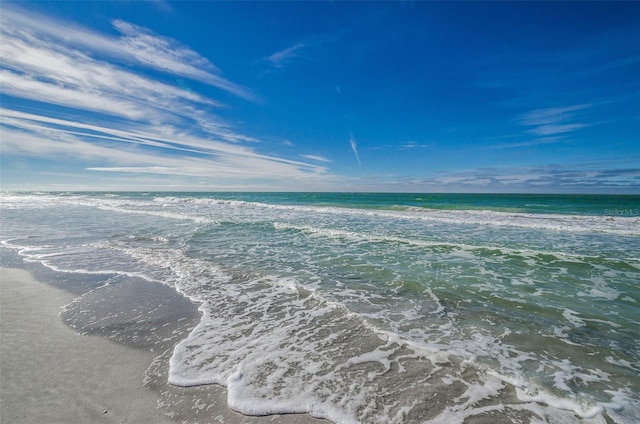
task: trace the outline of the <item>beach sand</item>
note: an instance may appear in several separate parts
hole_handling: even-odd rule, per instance
[[[195,423],[329,423],[306,415],[294,415],[259,417],[248,417],[229,410],[226,404],[226,391],[220,386],[206,386],[187,388],[171,386],[166,383],[166,368],[170,350],[160,355],[147,349],[133,348],[96,336],[79,335],[63,323],[59,316],[62,307],[76,297],[65,291],[37,281],[28,271],[0,267],[0,423],[172,423],[176,422]]]

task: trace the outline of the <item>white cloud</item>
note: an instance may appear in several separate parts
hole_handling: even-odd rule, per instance
[[[537,109],[521,115],[520,119],[523,124],[531,126],[548,124],[552,124],[565,121],[573,117],[575,114],[569,113],[588,108],[592,105],[589,104],[579,104],[565,107],[549,108]]]
[[[579,129],[590,126],[587,124],[576,123],[574,124],[549,124],[537,126],[537,127],[530,130],[531,133],[542,136],[547,136],[572,132]]]
[[[218,69],[198,53],[168,38],[156,35],[145,29],[120,21],[114,23],[124,36],[117,38],[108,37],[90,30],[9,8],[3,16],[0,50],[0,74],[3,95],[23,100],[7,102],[0,108],[2,139],[1,149],[3,157],[34,158],[57,162],[60,167],[69,164],[92,171],[140,174],[171,175],[203,178],[207,181],[225,181],[228,186],[248,187],[257,181],[313,183],[319,187],[332,178],[325,167],[312,163],[262,154],[247,145],[259,146],[260,139],[242,132],[214,112],[221,104],[194,92],[155,80],[122,63],[136,62],[155,69],[210,83],[237,95],[251,97],[251,93],[217,76]],[[305,157],[318,163],[320,157]]]
[[[197,115],[196,106],[217,106],[218,103],[189,91],[148,79],[102,60],[97,60],[67,45],[51,42],[46,39],[16,31],[12,31],[9,23],[3,27],[3,42],[0,46],[0,59],[6,70],[2,71],[3,93],[31,100],[102,113],[131,119],[151,121],[175,121],[175,115],[192,116]]]
[[[114,26],[124,35],[120,37],[112,37],[75,25],[70,22],[56,20],[48,17],[24,11],[19,8],[4,5],[2,13],[2,26],[3,44],[6,37],[28,39],[32,41],[45,42],[50,45],[57,44],[77,52],[86,51],[122,61],[136,63],[147,67],[207,83],[246,99],[255,100],[255,96],[251,91],[220,76],[216,67],[196,52],[167,37],[157,35],[146,29],[121,21],[113,21]]]
[[[339,42],[345,35],[352,31],[349,27],[324,33],[310,34],[303,39],[266,57],[263,57],[259,62],[265,62],[270,64],[272,69],[277,69],[294,62],[311,61],[316,61],[323,56],[321,52],[327,44]],[[336,90],[339,94],[343,94],[341,88],[336,85]]]
[[[429,148],[433,146],[430,144],[422,144],[415,141],[408,141],[399,147],[399,150],[406,150],[420,148]]]
[[[114,20],[112,24],[123,36],[119,41],[129,53],[139,61],[157,69],[164,69],[174,73],[186,76],[192,75],[201,77],[196,79],[208,79],[207,70],[218,72],[221,71],[207,59],[203,57],[198,53],[170,38],[156,35],[148,29],[131,24],[121,20]]]
[[[354,139],[353,135],[351,135],[349,140],[351,148],[359,165],[361,166],[361,163],[358,152],[356,140]]]
[[[632,165],[626,167],[622,166],[616,169],[607,169],[602,166],[610,167],[610,163],[583,163],[521,167],[482,168],[442,174],[431,179],[423,180],[424,184],[439,185],[446,191],[450,186],[460,190],[478,191],[473,187],[481,187],[494,191],[515,190],[523,191],[564,192],[568,186],[574,192],[587,191],[595,187],[605,191],[609,190],[613,192],[618,189],[623,190],[638,186],[636,182],[640,174],[640,170],[632,160],[619,165]]]
[[[271,63],[274,68],[281,68],[287,63],[298,57],[299,53],[296,52],[303,48],[307,46],[302,43],[297,43],[289,47],[279,51],[267,57],[267,61]]]
[[[112,115],[132,119],[142,119],[146,114],[130,102],[110,96],[65,87],[55,84],[43,82],[26,75],[21,75],[5,70],[0,70],[0,76],[3,94],[30,100]],[[151,118],[150,113],[146,116]]]
[[[312,160],[320,162],[324,162],[327,163],[332,162],[332,161],[322,156],[316,155],[300,155],[301,157]]]
[[[158,166],[175,169],[175,174],[208,176],[225,175],[261,177],[278,175],[284,178],[306,178],[314,175],[318,177],[326,176],[326,169],[320,166],[259,154],[246,147],[222,142],[217,142],[184,133],[180,134],[171,128],[139,126],[124,127],[124,129],[115,129],[51,118],[0,108],[0,114],[3,118],[3,152],[45,156],[49,158],[68,155],[105,163],[124,165],[145,165],[146,169],[153,169]],[[183,156],[167,155],[169,151],[185,152]],[[108,143],[96,144],[92,139],[104,140]],[[140,145],[144,150],[132,148]],[[103,168],[96,165],[90,169]]]
[[[140,63],[155,69],[162,70],[174,74],[198,80],[212,85],[244,98],[254,100],[254,96],[249,90],[215,74],[220,71],[213,64],[196,52],[182,45],[173,39],[156,35],[149,30],[117,19],[113,24],[124,36],[118,40],[122,47],[127,51]]]
[[[498,144],[489,146],[487,147],[490,149],[515,148],[520,147],[529,147],[541,145],[558,143],[566,141],[563,137],[559,136],[552,136],[550,137],[539,137],[532,140],[509,143]]]
[[[435,183],[443,185],[451,185],[455,184],[459,185],[476,186],[487,186],[493,181],[488,178],[480,178],[473,176],[448,176],[446,177],[440,177],[435,179],[430,183]]]
[[[218,103],[192,92],[145,78],[103,61],[96,60],[76,50],[61,45],[30,37],[22,39],[11,35],[6,35],[0,47],[0,56],[3,66],[30,78],[37,77],[41,83],[87,93],[97,93],[103,96],[107,93],[115,94],[120,98],[139,101],[146,101],[151,104],[169,107],[177,99],[214,106],[220,105]]]
[[[106,172],[129,173],[145,173],[149,174],[172,175],[178,175],[184,172],[176,168],[163,167],[157,166],[151,167],[98,167],[88,168],[85,170],[93,171]]]
[[[519,117],[519,121],[523,126],[531,127],[528,132],[541,136],[552,136],[552,135],[569,133],[581,129],[590,125],[577,122],[575,122],[575,112],[583,110],[593,106],[590,104],[578,104],[564,107],[537,109],[524,114]]]

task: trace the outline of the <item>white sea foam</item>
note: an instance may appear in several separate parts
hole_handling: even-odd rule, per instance
[[[182,204],[222,206],[243,209],[262,209],[301,212],[307,214],[325,214],[413,220],[456,225],[485,225],[501,227],[511,227],[548,230],[564,232],[598,232],[632,236],[640,235],[640,217],[620,217],[581,215],[536,214],[470,210],[445,210],[418,208],[402,211],[358,209],[324,206],[283,205],[212,198],[167,197],[154,197],[153,202],[162,205]],[[133,203],[129,200],[115,197],[90,198],[85,195],[71,195],[62,197],[46,193],[39,195],[2,196],[10,204],[23,204],[27,202],[36,202],[43,205],[49,202],[59,203],[64,202],[75,204],[96,206],[96,202],[103,208],[119,208],[126,213],[137,213],[132,209],[122,207]],[[181,219],[187,219],[184,215],[178,214],[170,217]],[[190,219],[207,219],[192,215]]]
[[[306,381],[303,387],[299,387],[294,391],[288,389],[282,402],[273,399],[273,391],[285,391],[283,387],[262,387],[256,392],[255,383],[264,380],[281,383],[284,376],[292,371],[291,366],[312,359],[305,355],[296,358],[297,351],[281,350],[283,341],[292,338],[291,329],[284,330],[271,328],[267,333],[251,329],[252,343],[256,343],[256,334],[269,334],[263,342],[249,347],[242,345],[227,346],[226,350],[248,355],[233,366],[228,368],[219,364],[211,368],[207,365],[206,369],[217,369],[216,373],[204,378],[202,359],[197,361],[193,376],[194,362],[185,371],[184,364],[195,360],[199,353],[194,354],[189,346],[198,346],[198,352],[206,352],[206,361],[212,361],[211,356],[216,357],[217,346],[230,344],[226,339],[222,344],[218,334],[224,326],[219,318],[213,319],[209,313],[204,314],[212,321],[195,330],[188,339],[176,347],[172,361],[171,381],[177,384],[187,385],[213,383],[227,385],[230,390],[230,405],[241,412],[256,414],[292,412],[308,412],[315,416],[328,418],[338,422],[351,422],[370,407],[366,407],[356,412],[352,411],[345,418],[343,409],[336,406],[335,402],[317,399],[319,388],[326,378],[316,381]],[[392,370],[392,364],[401,362],[389,355],[393,350],[388,339],[387,344],[354,356],[343,358],[344,363],[335,368],[334,372],[356,365],[377,363],[382,366],[379,370],[375,367],[359,379],[361,386]],[[473,409],[474,405],[480,400],[497,393],[502,386],[489,380],[478,386],[469,385],[463,396],[467,401],[462,405],[457,405],[442,413],[449,418],[455,416],[460,423],[463,418],[485,412],[485,409]],[[580,403],[538,391],[533,396],[530,392],[518,391],[519,397],[524,402],[541,402],[562,409],[571,411],[585,418],[592,418],[603,410],[601,406],[585,406]],[[356,408],[366,403],[366,393],[359,392],[348,404]],[[305,365],[314,375],[323,369],[323,364],[313,363]],[[259,370],[275,366],[277,371],[271,370],[265,377]],[[220,369],[228,369],[227,376],[218,374]],[[322,317],[326,311],[316,311],[316,318]],[[242,329],[234,326],[235,339]],[[398,340],[407,345],[400,337],[394,337],[393,345]],[[218,335],[211,340],[213,327]],[[339,337],[332,332],[331,342]],[[259,352],[259,357],[252,356],[249,352]],[[293,328],[299,328],[301,323],[296,321]],[[279,346],[275,351],[266,346]],[[439,361],[432,357],[432,364]],[[455,377],[450,383],[459,382]],[[275,354],[278,360],[270,359]],[[300,405],[307,405],[302,411]],[[409,404],[401,408],[410,408]],[[278,337],[277,332],[285,337]],[[315,390],[308,391],[309,386]],[[350,384],[349,391],[354,389]],[[287,381],[295,386],[295,382]]]
[[[578,402],[572,400],[551,395],[540,391],[533,394],[518,388],[517,390],[518,398],[524,402],[533,402],[540,403],[552,406],[562,410],[572,411],[581,417],[586,418],[593,418],[599,415],[603,412],[603,408],[601,405],[593,406],[588,405],[586,406],[582,405]]]
[[[572,215],[517,213],[508,212],[467,210],[443,210],[420,208],[415,208],[405,211],[394,211],[357,209],[323,206],[282,205],[236,200],[229,200],[210,198],[189,198],[163,197],[154,199],[156,202],[177,203],[189,202],[197,204],[223,205],[241,208],[253,208],[272,209],[286,211],[296,211],[311,214],[330,214],[399,219],[417,220],[460,225],[482,225],[501,226],[573,232],[600,232],[624,235],[640,235],[640,217],[616,217],[585,215]]]
[[[430,360],[422,354],[397,355],[400,343],[407,345],[398,337],[381,339],[375,334],[355,336],[370,339],[371,347],[354,356],[352,339],[340,348],[339,340],[363,323],[351,314],[345,315],[333,305],[311,297],[289,299],[282,304],[282,297],[291,296],[291,284],[268,284],[253,294],[232,288],[231,280],[205,264],[182,257],[172,256],[171,266],[178,277],[176,284],[183,292],[202,302],[203,321],[187,338],[176,347],[171,360],[170,382],[181,385],[222,384],[229,388],[229,406],[247,414],[306,412],[338,422],[356,422],[364,416],[376,421],[399,408],[388,405],[382,411],[372,403],[379,378],[389,378],[390,369],[407,370],[407,360],[423,362],[434,370],[443,369],[434,365],[444,360],[441,356]],[[469,392],[463,396],[478,400],[496,393],[500,385],[484,383],[470,391],[473,386],[466,382]],[[219,276],[225,286],[224,294],[205,293],[196,281],[204,282],[201,273],[208,275],[207,284],[211,284],[210,276]],[[468,401],[464,407],[455,407],[459,417],[471,416],[483,410],[473,410],[475,402]],[[413,383],[406,371],[397,377],[412,387],[422,384],[423,376]],[[340,362],[333,362],[326,352],[332,352]],[[455,376],[449,385],[465,382]],[[220,308],[228,308],[233,303],[232,310],[225,314]],[[411,411],[411,405],[401,404],[402,409]],[[355,325],[345,325],[345,321],[355,320]],[[303,328],[307,329],[301,338],[298,332]],[[144,253],[137,250],[136,255],[144,258]],[[360,370],[358,366],[365,366],[367,371]],[[165,256],[160,262],[168,263]],[[146,258],[154,262],[159,258]]]
[[[573,326],[578,327],[582,327],[586,326],[586,325],[585,321],[579,318],[577,312],[567,308],[564,310],[562,314]]]

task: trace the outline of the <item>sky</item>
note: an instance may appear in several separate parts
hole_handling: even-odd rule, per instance
[[[640,193],[640,2],[181,2],[157,1],[111,2],[4,2],[0,3],[0,190],[370,191],[409,192]]]

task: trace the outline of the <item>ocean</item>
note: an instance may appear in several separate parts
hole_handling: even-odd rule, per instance
[[[3,193],[0,197],[0,239],[3,251],[17,253],[28,263],[39,263],[70,281],[95,279],[78,290],[78,300],[64,308],[68,323],[96,326],[109,310],[103,301],[102,318],[87,315],[86,301],[98,302],[106,287],[135,283],[167,286],[199,306],[197,326],[173,341],[167,373],[170,383],[179,386],[218,384],[228,388],[228,407],[245,414],[306,413],[338,423],[451,423],[504,422],[537,423],[638,423],[640,417],[640,196],[329,193],[43,193]],[[136,312],[137,303],[148,301],[143,291],[130,290],[125,308]],[[109,327],[111,332],[124,332],[130,319]],[[146,333],[166,338],[158,323]]]

